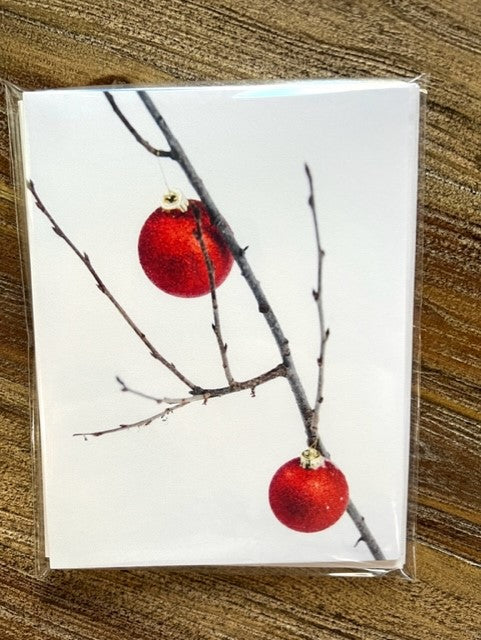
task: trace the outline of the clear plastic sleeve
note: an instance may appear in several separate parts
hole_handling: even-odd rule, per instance
[[[420,314],[422,298],[423,150],[426,77],[409,79],[335,79],[218,86],[161,87],[107,86],[28,92],[5,82],[29,338],[32,451],[36,517],[36,575],[58,568],[206,566],[309,566],[324,574],[370,576],[393,574],[414,580],[420,371]]]

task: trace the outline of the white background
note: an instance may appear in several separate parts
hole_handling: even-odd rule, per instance
[[[149,90],[153,99],[184,148],[242,246],[249,245],[247,255],[289,340],[299,373],[312,400],[316,384],[319,326],[311,293],[316,281],[316,254],[304,162],[309,162],[313,174],[324,250],[324,309],[331,335],[327,346],[321,434],[334,462],[345,472],[353,498],[389,560],[399,560],[404,554],[413,264],[417,158],[418,86],[413,84],[382,81],[326,81],[252,87]],[[145,428],[89,439],[73,438],[75,432],[93,431],[141,419],[160,410],[156,404],[120,391],[114,377],[119,374],[129,386],[156,395],[185,395],[187,389],[153,357],[95,285],[87,270],[30,201],[28,217],[33,275],[34,311],[45,481],[48,552],[53,567],[74,567],[197,564],[357,562],[372,559],[365,545],[353,546],[359,535],[347,514],[326,532],[305,535],[283,527],[270,512],[267,495],[270,479],[280,465],[299,454],[305,445],[303,426],[286,380],[280,379],[258,388],[255,400],[246,392],[189,406]],[[47,208],[80,250],[86,251],[105,283],[162,354],[197,384],[207,387],[225,384],[212,329],[210,298],[180,299],[161,292],[145,277],[137,258],[137,241],[140,228],[165,191],[159,162],[170,185],[196,197],[176,164],[149,155],[125,129],[99,90],[60,90],[24,94],[27,170]],[[218,292],[223,328],[234,376],[242,381],[281,362],[271,335],[236,265]],[[133,90],[116,90],[117,103],[142,135],[156,146],[165,145],[162,136]]]

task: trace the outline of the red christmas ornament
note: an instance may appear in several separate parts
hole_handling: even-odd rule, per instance
[[[195,236],[197,227],[194,212],[194,205],[200,217],[203,240],[212,263],[217,287],[221,285],[229,273],[233,263],[232,255],[216,226],[212,224],[208,213],[203,203],[197,200],[186,200],[179,191],[169,191],[163,198],[163,204],[148,217],[141,230],[138,245],[139,260],[144,271],[150,280],[159,288],[169,294],[181,297],[196,297],[209,293],[210,288],[205,258],[198,240]]]
[[[273,477],[269,489],[269,500],[272,511],[281,523],[294,530],[308,533],[321,531],[333,525],[343,514],[347,507],[349,499],[349,491],[346,479],[343,474],[337,467],[327,460],[315,448],[309,448],[301,454],[300,458],[292,459],[279,468]]]

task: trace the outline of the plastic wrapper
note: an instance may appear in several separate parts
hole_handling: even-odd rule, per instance
[[[220,86],[156,87],[113,86],[27,91],[5,84],[29,325],[32,435],[36,502],[37,573],[64,568],[207,566],[309,566],[329,575],[378,576],[393,572],[413,579],[416,491],[422,220],[419,204],[425,81],[421,79],[334,79]]]

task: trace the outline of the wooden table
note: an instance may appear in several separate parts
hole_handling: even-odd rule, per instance
[[[472,639],[481,637],[480,559],[481,551],[479,412],[480,359],[479,286],[481,219],[481,65],[481,6],[478,0],[372,0],[319,2],[315,0],[132,1],[0,0],[0,76],[26,88],[107,83],[118,77],[137,83],[244,80],[296,77],[430,75],[426,135],[422,405],[417,558],[418,581],[407,582],[396,579],[327,579],[312,573],[255,570],[231,572],[216,570],[56,572],[43,579],[32,578],[33,532],[27,370],[27,346],[4,101],[0,105],[0,187],[1,403],[0,638],[10,639],[109,639],[260,638]]]

